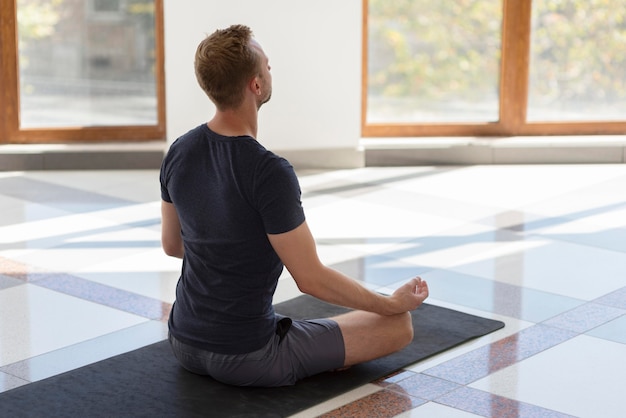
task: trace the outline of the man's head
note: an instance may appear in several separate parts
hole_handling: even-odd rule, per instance
[[[219,30],[208,36],[199,44],[195,57],[195,68],[196,76],[201,87],[219,110],[232,109],[236,108],[243,102],[247,88],[251,88],[258,97],[257,107],[268,101],[271,95],[271,77],[267,58],[259,44],[254,40],[251,29],[242,25],[234,25],[225,29]]]

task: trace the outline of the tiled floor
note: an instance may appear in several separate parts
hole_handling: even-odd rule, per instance
[[[323,260],[380,291],[390,291],[415,273],[430,281],[430,303],[504,321],[506,328],[414,365],[396,375],[369,384],[303,412],[296,417],[327,416],[380,417],[533,417],[538,416],[623,417],[626,410],[624,378],[626,371],[626,165],[559,165],[379,168],[299,173],[305,209]],[[0,392],[161,340],[166,334],[165,318],[173,299],[180,261],[165,256],[160,249],[158,172],[150,171],[61,171],[0,173]],[[292,298],[299,293],[286,272],[280,282],[275,302]]]

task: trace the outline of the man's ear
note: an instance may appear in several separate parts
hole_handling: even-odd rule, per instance
[[[261,84],[261,83],[258,76],[254,76],[250,81],[249,84],[249,88],[251,92],[256,95],[260,95],[262,93]]]

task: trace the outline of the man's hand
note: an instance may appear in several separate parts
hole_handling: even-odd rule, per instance
[[[395,309],[397,310],[396,314],[413,310],[420,306],[429,295],[429,291],[427,282],[418,277],[412,279],[399,288],[390,296],[394,303]]]

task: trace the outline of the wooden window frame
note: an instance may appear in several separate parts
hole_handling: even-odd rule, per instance
[[[385,123],[367,123],[368,72],[368,21],[369,13],[368,0],[362,0],[363,19],[362,24],[362,91],[361,128],[363,137],[408,137],[431,136],[529,136],[552,135],[601,135],[626,134],[626,121],[534,122],[530,123],[526,121],[530,49],[532,0],[503,0],[502,48],[500,74],[500,86],[499,120],[495,122],[473,123],[439,123],[435,124]]]
[[[165,94],[164,69],[163,4],[163,0],[155,0],[155,51],[156,57],[155,72],[157,103],[157,125],[144,126],[110,126],[21,128],[20,124],[18,43],[17,36],[16,0],[0,0],[0,112],[0,144],[17,143],[67,143],[124,142],[165,140]]]

